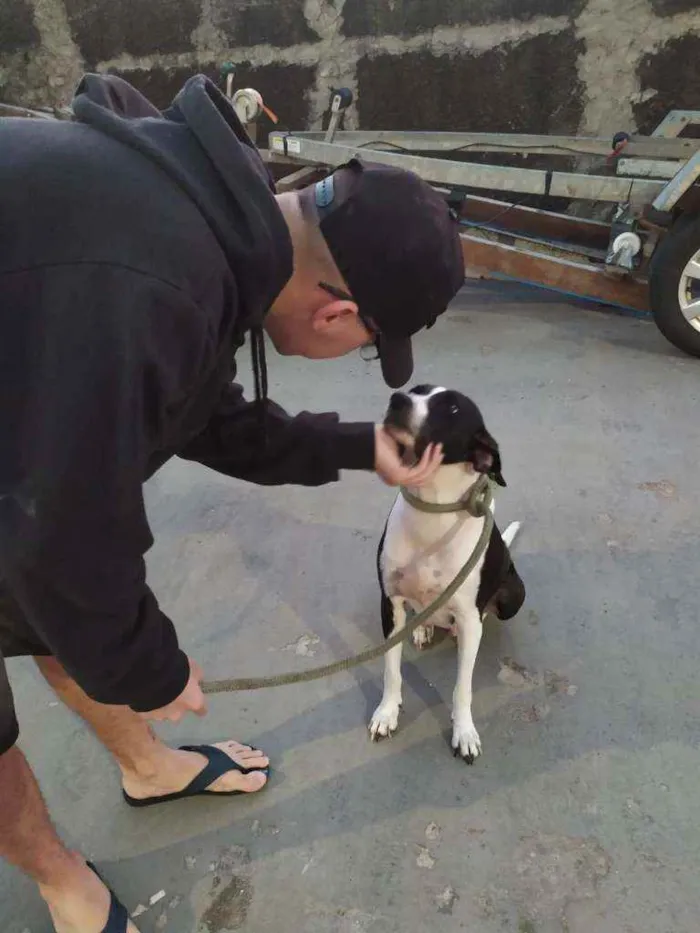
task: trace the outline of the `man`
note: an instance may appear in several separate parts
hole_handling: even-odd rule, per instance
[[[52,826],[36,781],[17,745],[18,727],[2,656],[31,655],[60,698],[86,721],[118,762],[126,801],[135,807],[198,793],[256,792],[267,781],[268,761],[261,751],[234,743],[171,750],[156,738],[146,720],[172,720],[206,711],[199,666],[179,648],[174,629],[146,585],[143,555],[152,544],[143,504],[142,483],[174,454],[257,484],[321,484],[336,481],[342,469],[374,470],[389,484],[421,485],[439,466],[441,452],[432,448],[414,468],[403,465],[392,440],[373,424],[341,424],[334,414],[290,416],[267,399],[262,327],[280,353],[328,359],[374,343],[389,386],[403,385],[412,373],[410,335],[433,322],[460,288],[464,272],[456,225],[441,197],[413,175],[354,162],[304,192],[275,195],[268,173],[225,97],[202,75],[191,79],[163,115],[120,78],[86,76],[73,104],[76,121],[0,120],[0,764],[0,854],[37,881],[58,933],[134,933],[124,909],[80,856],[65,849]],[[233,355],[251,333],[257,399],[248,403],[235,383]]]

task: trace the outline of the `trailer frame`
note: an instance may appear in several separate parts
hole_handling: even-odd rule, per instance
[[[460,219],[466,278],[507,278],[550,289],[660,319],[652,297],[651,281],[661,241],[673,235],[679,220],[700,217],[700,139],[680,134],[700,128],[700,110],[672,110],[649,136],[619,132],[612,141],[601,137],[497,133],[358,130],[339,130],[341,113],[352,103],[352,94],[342,88],[333,99],[330,124],[326,131],[271,131],[265,156],[276,173],[279,191],[296,190],[355,158],[411,171],[442,191]],[[682,349],[700,357],[700,282],[697,278],[697,300],[680,301],[678,310],[692,326],[689,340],[672,340]],[[548,158],[547,168],[489,163],[488,154],[524,161],[531,157]],[[550,203],[555,198],[578,207],[578,212],[535,206],[529,202]],[[700,268],[700,226],[696,254],[687,265],[695,288],[695,270]],[[608,212],[606,221],[582,215],[581,204]],[[459,161],[457,156],[479,155],[480,161]],[[599,163],[592,171],[582,166],[593,159]]]

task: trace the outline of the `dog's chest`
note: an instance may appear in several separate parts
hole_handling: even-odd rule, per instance
[[[473,550],[480,532],[480,523],[466,517],[456,521],[448,516],[441,517],[410,514],[398,503],[389,520],[382,558],[382,575],[388,597],[402,597],[416,608],[424,608],[436,599],[448,586],[465,564]],[[479,575],[477,567],[443,611],[448,615],[455,602],[475,598]]]
[[[414,603],[424,606],[435,600],[444,590],[454,575],[450,576],[438,562],[432,558],[424,561],[413,561],[409,563],[387,561],[386,570],[388,581],[388,594],[394,596],[400,596]]]

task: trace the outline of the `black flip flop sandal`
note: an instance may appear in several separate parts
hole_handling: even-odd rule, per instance
[[[106,925],[103,929],[102,933],[127,933],[129,921],[129,915],[127,909],[116,896],[93,863],[89,861],[86,863],[108,889],[110,896],[110,905],[108,917]]]
[[[207,758],[207,763],[199,774],[182,790],[178,792],[159,796],[140,799],[131,797],[125,790],[121,791],[128,806],[139,808],[195,796],[205,796],[228,797],[249,793],[241,790],[227,791],[209,791],[209,786],[220,777],[232,771],[237,771],[244,775],[257,771],[261,771],[269,778],[270,766],[264,768],[256,767],[246,768],[240,765],[221,749],[210,745],[197,745],[193,746],[180,746],[181,750],[196,752]]]

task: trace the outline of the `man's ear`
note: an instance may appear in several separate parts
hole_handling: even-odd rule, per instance
[[[470,448],[470,461],[477,472],[489,475],[498,485],[505,487],[506,483],[501,472],[501,462],[498,444],[484,427],[473,436]]]
[[[315,331],[320,332],[324,332],[337,327],[339,323],[345,324],[351,319],[356,319],[358,312],[358,306],[352,302],[344,300],[334,300],[324,304],[314,311],[312,321],[312,325]]]

